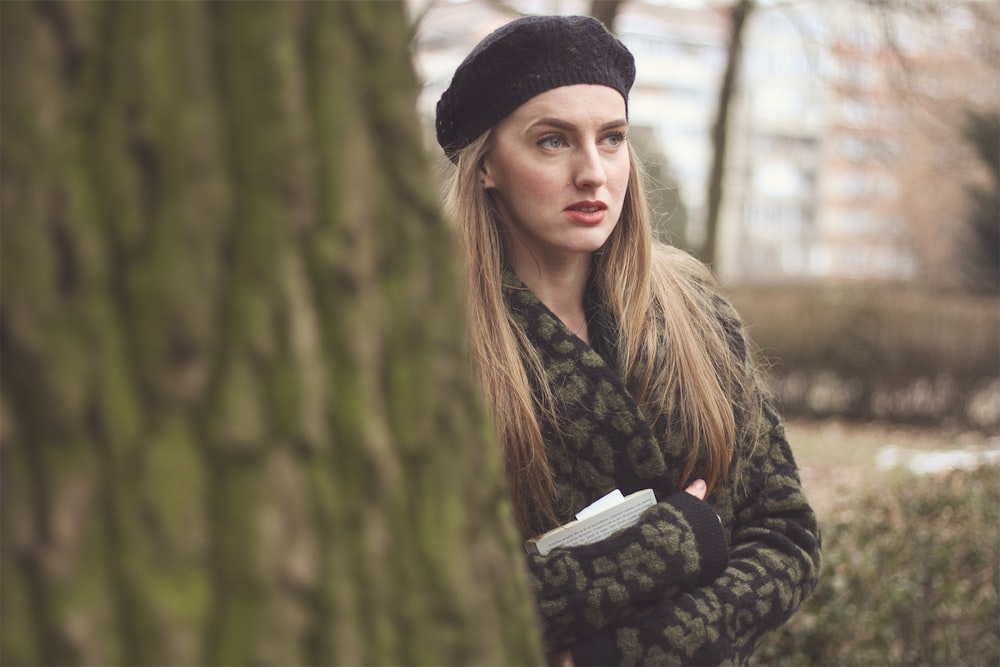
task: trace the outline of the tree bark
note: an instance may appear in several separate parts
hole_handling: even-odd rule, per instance
[[[0,3],[3,263],[0,306],[2,507],[0,661],[9,664],[519,664],[541,662],[540,644],[508,508],[500,458],[465,358],[463,316],[451,234],[440,213],[415,113],[417,85],[410,61],[403,3]]]
[[[711,267],[716,260],[719,218],[722,202],[728,139],[728,123],[730,106],[742,58],[743,46],[743,31],[747,20],[754,7],[754,0],[739,0],[729,9],[730,17],[730,39],[725,70],[720,86],[718,97],[716,117],[711,132],[713,150],[707,189],[706,233],[702,247],[698,255],[701,260]]]

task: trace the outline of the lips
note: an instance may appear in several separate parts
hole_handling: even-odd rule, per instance
[[[598,201],[581,201],[572,204],[564,209],[568,216],[577,223],[583,225],[595,225],[600,224],[604,220],[607,210],[607,206],[604,202]]]

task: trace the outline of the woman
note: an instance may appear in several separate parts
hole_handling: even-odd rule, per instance
[[[517,524],[526,539],[571,520],[577,511],[616,487],[626,494],[652,487],[658,501],[636,524],[598,542],[526,556],[551,662],[565,664],[743,664],[766,633],[784,623],[815,585],[819,566],[819,534],[777,415],[760,391],[740,320],[714,287],[709,272],[686,254],[654,243],[638,165],[627,140],[627,100],[634,76],[633,56],[596,20],[585,17],[528,17],[509,23],[483,40],[462,63],[437,107],[438,141],[455,165],[448,200],[464,239],[470,286],[470,322],[474,361],[503,443]]]

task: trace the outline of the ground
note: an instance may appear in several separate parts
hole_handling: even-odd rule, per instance
[[[884,423],[854,423],[841,420],[811,421],[792,420],[786,423],[787,435],[800,469],[805,490],[812,504],[820,513],[861,490],[867,485],[877,485],[880,479],[891,472],[876,466],[879,452],[888,446],[923,452],[951,450],[975,451],[1000,450],[1000,436],[974,432],[931,427],[918,427]]]

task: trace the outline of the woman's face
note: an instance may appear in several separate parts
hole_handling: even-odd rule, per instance
[[[507,244],[508,258],[516,269],[522,260],[533,258],[544,264],[556,265],[586,257],[603,245],[619,221],[626,192],[630,168],[628,147],[625,138],[627,127],[625,101],[613,88],[596,85],[574,85],[551,89],[530,99],[494,127],[493,147],[483,164],[484,185],[490,189],[503,220],[514,239]]]

